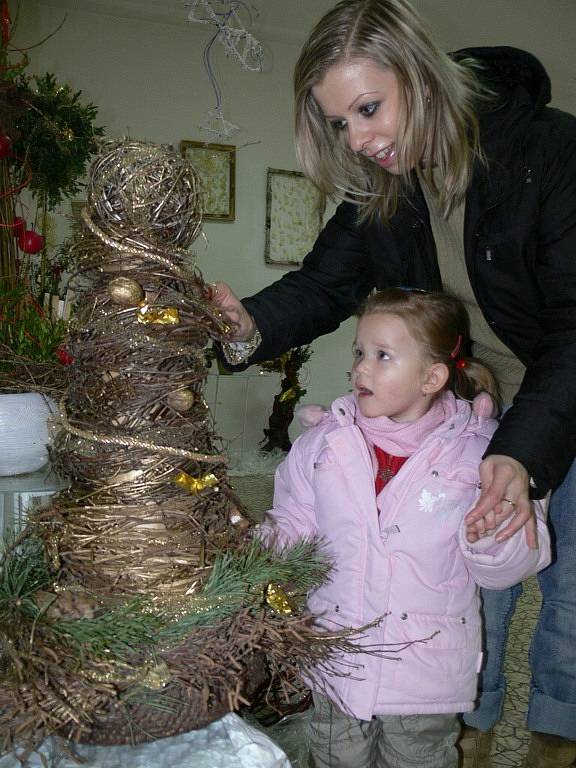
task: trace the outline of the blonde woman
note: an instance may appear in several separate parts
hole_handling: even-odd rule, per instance
[[[230,362],[248,364],[266,359],[336,329],[374,287],[401,286],[449,290],[464,302],[472,319],[472,352],[488,362],[496,374],[504,402],[509,405],[479,467],[483,493],[468,517],[470,541],[490,533],[505,519],[511,519],[498,536],[503,541],[524,526],[528,545],[536,547],[536,528],[530,500],[554,490],[548,514],[555,547],[553,563],[538,576],[544,604],[531,648],[532,683],[527,723],[532,736],[526,767],[567,768],[576,760],[576,342],[576,118],[548,107],[551,83],[541,64],[530,54],[511,48],[477,48],[446,55],[432,41],[420,18],[406,0],[343,0],[320,20],[304,46],[295,70],[296,144],[302,166],[309,178],[327,194],[344,199],[301,268],[241,303],[224,283],[216,285],[216,298],[236,328],[236,343],[223,348]],[[461,743],[466,766],[489,766],[490,731],[501,715],[505,689],[503,661],[508,626],[521,586],[502,591],[483,591],[487,643],[478,710],[464,717],[468,727]]]

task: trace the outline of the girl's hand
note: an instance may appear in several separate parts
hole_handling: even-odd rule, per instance
[[[467,540],[472,543],[482,537],[490,534],[505,520],[512,517],[511,522],[497,534],[496,541],[501,542],[508,539],[524,526],[528,548],[537,549],[537,533],[535,513],[529,498],[529,475],[521,463],[510,457],[502,455],[491,455],[480,464],[479,471],[482,488],[481,496],[475,506],[465,518]]]
[[[232,342],[249,340],[253,336],[256,329],[253,319],[228,285],[222,282],[217,282],[210,285],[210,296],[212,303],[220,308],[228,321],[232,328],[232,332],[227,340]]]

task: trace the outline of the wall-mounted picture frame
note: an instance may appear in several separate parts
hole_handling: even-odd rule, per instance
[[[299,265],[314,243],[321,229],[326,202],[325,197],[301,172],[296,171],[267,168],[265,263],[277,265]]]
[[[182,140],[179,147],[182,155],[192,163],[200,177],[204,196],[203,207],[204,211],[203,218],[209,221],[234,221],[235,215],[236,146],[232,145],[218,144],[189,140]]]
[[[82,211],[87,205],[87,200],[83,199],[76,199],[70,201],[70,215],[72,223],[75,227],[81,225],[82,221]]]

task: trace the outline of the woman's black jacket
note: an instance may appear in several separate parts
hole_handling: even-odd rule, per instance
[[[531,55],[513,48],[479,48],[458,52],[455,56],[473,56],[484,68],[482,77],[499,96],[498,103],[480,116],[482,146],[489,165],[478,162],[466,197],[464,239],[467,268],[477,302],[494,331],[528,369],[512,408],[505,414],[486,454],[511,455],[525,466],[536,484],[536,497],[559,485],[576,454],[576,118],[546,105],[550,99],[550,81],[541,64]],[[244,302],[262,334],[264,341],[250,362],[264,361],[330,332],[354,312],[359,302],[374,288],[405,286],[440,289],[441,283],[428,211],[418,182],[388,224],[358,225],[355,206],[342,202],[301,267]]]

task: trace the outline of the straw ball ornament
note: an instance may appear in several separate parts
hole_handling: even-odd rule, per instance
[[[112,235],[122,231],[132,239],[144,239],[151,243],[170,244],[183,248],[187,248],[199,233],[202,215],[201,192],[199,178],[193,166],[170,147],[150,143],[124,140],[120,142],[110,142],[110,151],[104,152],[92,167],[89,179],[88,209],[97,213],[99,227]]]

